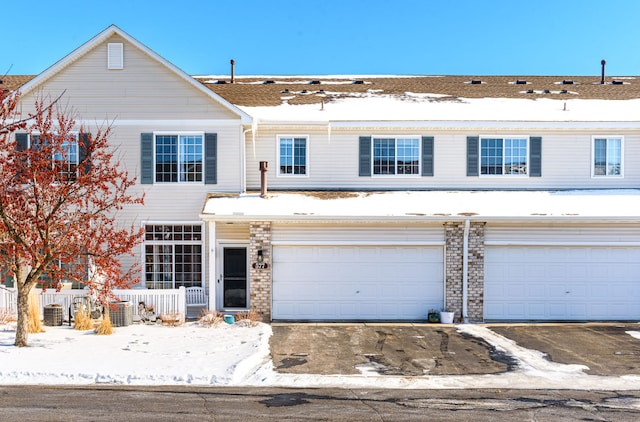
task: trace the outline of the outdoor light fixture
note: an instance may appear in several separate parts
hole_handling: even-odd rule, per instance
[[[258,250],[257,253],[257,262],[262,263],[264,259],[263,254],[263,250]]]

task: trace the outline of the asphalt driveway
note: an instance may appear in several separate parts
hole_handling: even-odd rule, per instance
[[[273,363],[277,372],[285,373],[332,374],[357,374],[371,370],[386,375],[418,375],[489,374],[505,372],[515,363],[511,358],[497,351],[484,340],[458,332],[454,325],[426,324],[274,324],[270,344]]]
[[[274,323],[270,344],[272,358],[275,370],[280,373],[313,374],[354,374],[374,372],[384,375],[402,375],[406,376],[431,375],[495,374],[511,371],[518,363],[514,357],[496,349],[483,339],[459,332],[455,325],[432,324],[321,324],[317,323],[299,324]],[[634,337],[627,332],[640,332],[640,323],[604,323],[600,324],[486,324],[489,329],[515,342],[520,346],[545,353],[547,358],[555,363],[580,364],[590,368],[584,372],[591,375],[613,375],[640,374],[640,339]]]

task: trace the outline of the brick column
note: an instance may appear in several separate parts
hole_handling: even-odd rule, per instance
[[[468,251],[468,316],[470,322],[483,322],[484,295],[484,249],[485,223],[480,222],[470,224]]]
[[[268,322],[271,318],[271,239],[270,222],[251,222],[250,227],[250,234],[249,257],[250,267],[249,271],[250,285],[250,309],[257,311],[262,315],[263,321]],[[252,265],[258,261],[258,250],[262,251],[263,262],[267,264],[267,268],[263,269],[257,269]]]
[[[463,300],[463,260],[464,238],[464,222],[453,222],[444,224],[445,230],[446,255],[445,259],[446,271],[445,289],[446,293],[446,300],[445,307],[449,310],[455,312],[455,320],[459,322],[462,318]],[[469,322],[479,322],[483,321],[484,273],[484,223],[480,222],[470,224],[468,244],[468,266],[467,271],[468,301],[467,306]]]

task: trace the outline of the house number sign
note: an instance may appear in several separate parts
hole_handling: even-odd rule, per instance
[[[254,269],[268,269],[268,263],[264,262],[254,262],[252,266],[253,266]]]

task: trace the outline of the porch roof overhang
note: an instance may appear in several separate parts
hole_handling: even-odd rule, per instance
[[[271,192],[263,199],[258,192],[236,195],[210,195],[206,200],[200,216],[204,221],[229,222],[266,221],[279,222],[406,222],[438,223],[469,220],[473,221],[537,223],[544,222],[583,223],[640,223],[640,190],[634,189],[614,190],[495,191],[405,191],[369,192]]]

